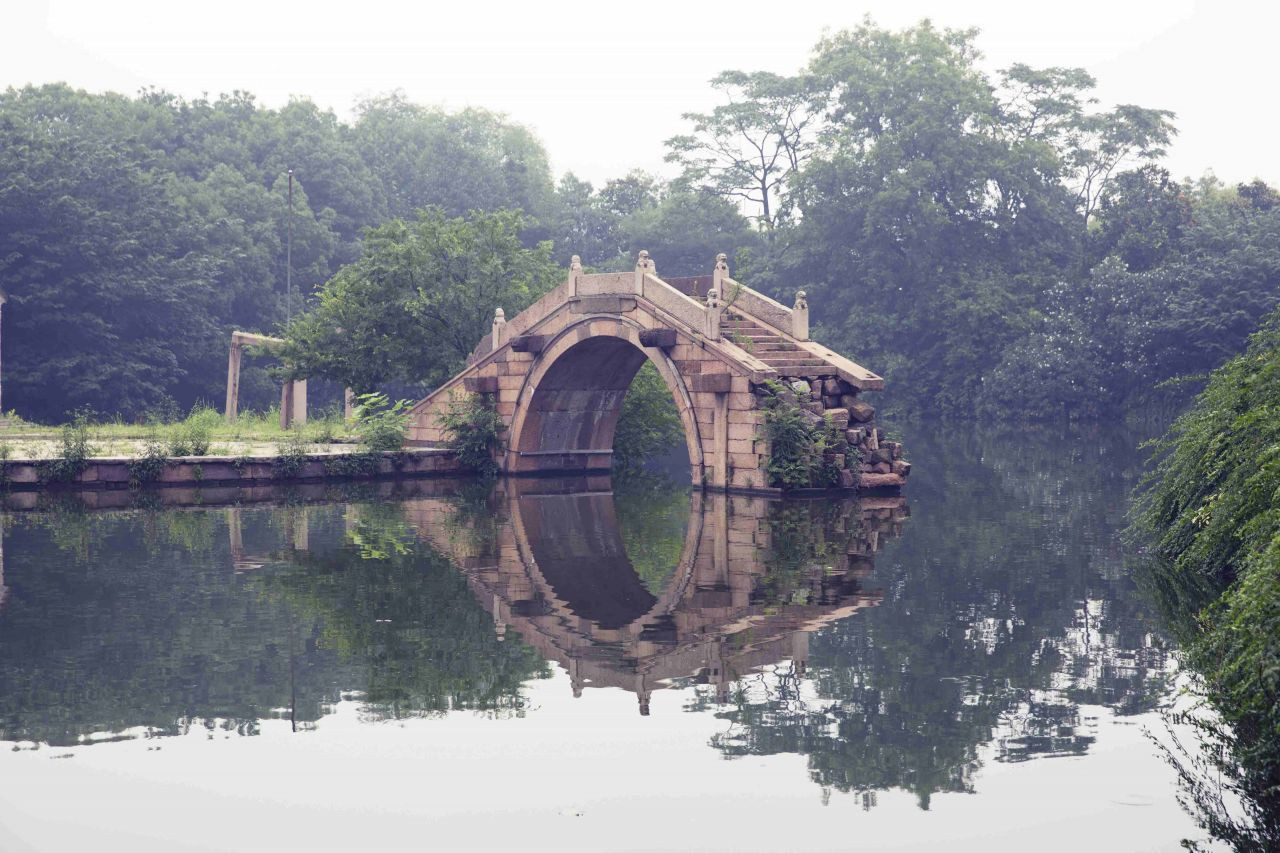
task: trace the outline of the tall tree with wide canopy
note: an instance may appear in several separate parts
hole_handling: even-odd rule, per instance
[[[465,218],[449,218],[440,208],[426,208],[412,221],[395,219],[367,233],[362,258],[339,271],[321,290],[316,306],[288,327],[281,355],[297,376],[323,376],[364,392],[391,381],[436,385],[456,372],[489,328],[498,306],[513,316],[551,288],[564,273],[551,259],[549,242],[528,249],[519,240],[524,219],[513,211],[476,212]]]

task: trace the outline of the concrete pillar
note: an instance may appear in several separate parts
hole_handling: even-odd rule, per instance
[[[579,662],[578,658],[570,658],[569,663],[569,672],[572,695],[576,698],[581,698],[584,687],[584,680],[581,676]]]
[[[307,380],[287,381],[283,384],[281,394],[280,421],[281,429],[286,430],[299,426],[305,425],[307,418]]]
[[[644,673],[641,673],[636,675],[635,687],[638,698],[639,712],[641,716],[650,716],[650,697],[651,693],[647,686]]]
[[[291,544],[295,551],[309,551],[309,507],[303,506],[296,509],[296,517],[292,522]]]
[[[798,340],[805,341],[809,340],[809,309],[805,290],[797,290],[796,299],[792,311],[792,335]]]
[[[236,421],[238,414],[238,394],[243,348],[233,337],[229,352],[226,399],[224,412],[226,421],[231,424]]]
[[[2,318],[3,307],[7,301],[7,297],[2,290],[0,293],[0,318]],[[0,424],[8,423],[3,417],[3,411],[2,400],[0,400]],[[0,582],[0,603],[2,603],[5,594],[3,584]]]
[[[4,561],[3,538],[3,528],[0,526],[0,607],[2,607],[8,595],[8,589],[4,582]]]
[[[293,382],[294,389],[292,397],[293,406],[292,417],[293,425],[300,426],[305,425],[307,421],[307,379],[300,379]]]
[[[501,610],[502,604],[501,599],[497,593],[494,593],[492,603],[492,613],[495,629],[496,638],[498,642],[504,642],[507,628],[507,624],[502,616]]]
[[[348,422],[352,421],[354,416],[354,391],[350,388],[344,388],[344,420]]]
[[[791,636],[792,648],[792,659],[797,677],[803,677],[807,670],[807,663],[809,658],[810,640],[810,631],[797,631]]]
[[[728,498],[724,495],[711,496],[711,511],[705,519],[711,523],[714,538],[712,555],[714,578],[714,583],[726,587],[730,585],[728,550]]]

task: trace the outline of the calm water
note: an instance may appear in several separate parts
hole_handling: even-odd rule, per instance
[[[201,507],[87,511],[74,500],[4,516],[0,652],[0,850],[418,849],[695,850],[1171,850],[1197,830],[1176,804],[1175,779],[1144,733],[1160,733],[1175,687],[1174,656],[1125,570],[1118,535],[1137,457],[1132,442],[1113,435],[979,435],[968,425],[939,435],[906,430],[914,471],[906,500],[780,502],[699,495],[665,481],[534,481],[509,489],[430,481],[342,496],[318,490],[266,497],[208,492]]]

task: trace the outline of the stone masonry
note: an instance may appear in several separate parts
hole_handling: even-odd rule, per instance
[[[497,305],[492,331],[481,341],[460,373],[413,408],[409,439],[418,444],[441,444],[448,439],[439,419],[462,394],[492,394],[505,429],[499,467],[507,474],[607,472],[622,401],[634,376],[646,360],[653,362],[671,392],[684,428],[693,484],[711,488],[772,492],[766,473],[769,455],[759,394],[768,382],[780,382],[813,416],[833,418],[864,457],[860,469],[846,472],[842,486],[900,489],[909,470],[900,446],[888,443],[873,423],[874,411],[859,395],[883,388],[882,378],[808,338],[808,302],[802,290],[790,309],[730,278],[724,255],[720,255],[710,276],[662,280],[649,254],[641,252],[634,272],[585,275],[575,257],[566,280],[510,320]]]

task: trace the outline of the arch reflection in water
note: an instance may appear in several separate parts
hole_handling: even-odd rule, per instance
[[[684,544],[673,572],[659,589],[649,589],[629,558],[608,477],[506,482],[496,488],[481,512],[460,512],[458,503],[445,498],[418,498],[405,503],[406,516],[423,537],[459,564],[479,602],[492,614],[499,637],[512,630],[545,657],[568,671],[575,696],[588,687],[619,687],[637,693],[640,714],[649,714],[651,692],[683,679],[714,685],[718,699],[726,700],[730,684],[752,669],[790,659],[801,672],[807,663],[810,633],[880,601],[880,593],[863,587],[881,542],[900,533],[909,509],[902,497],[780,502],[753,497],[691,492]]]

